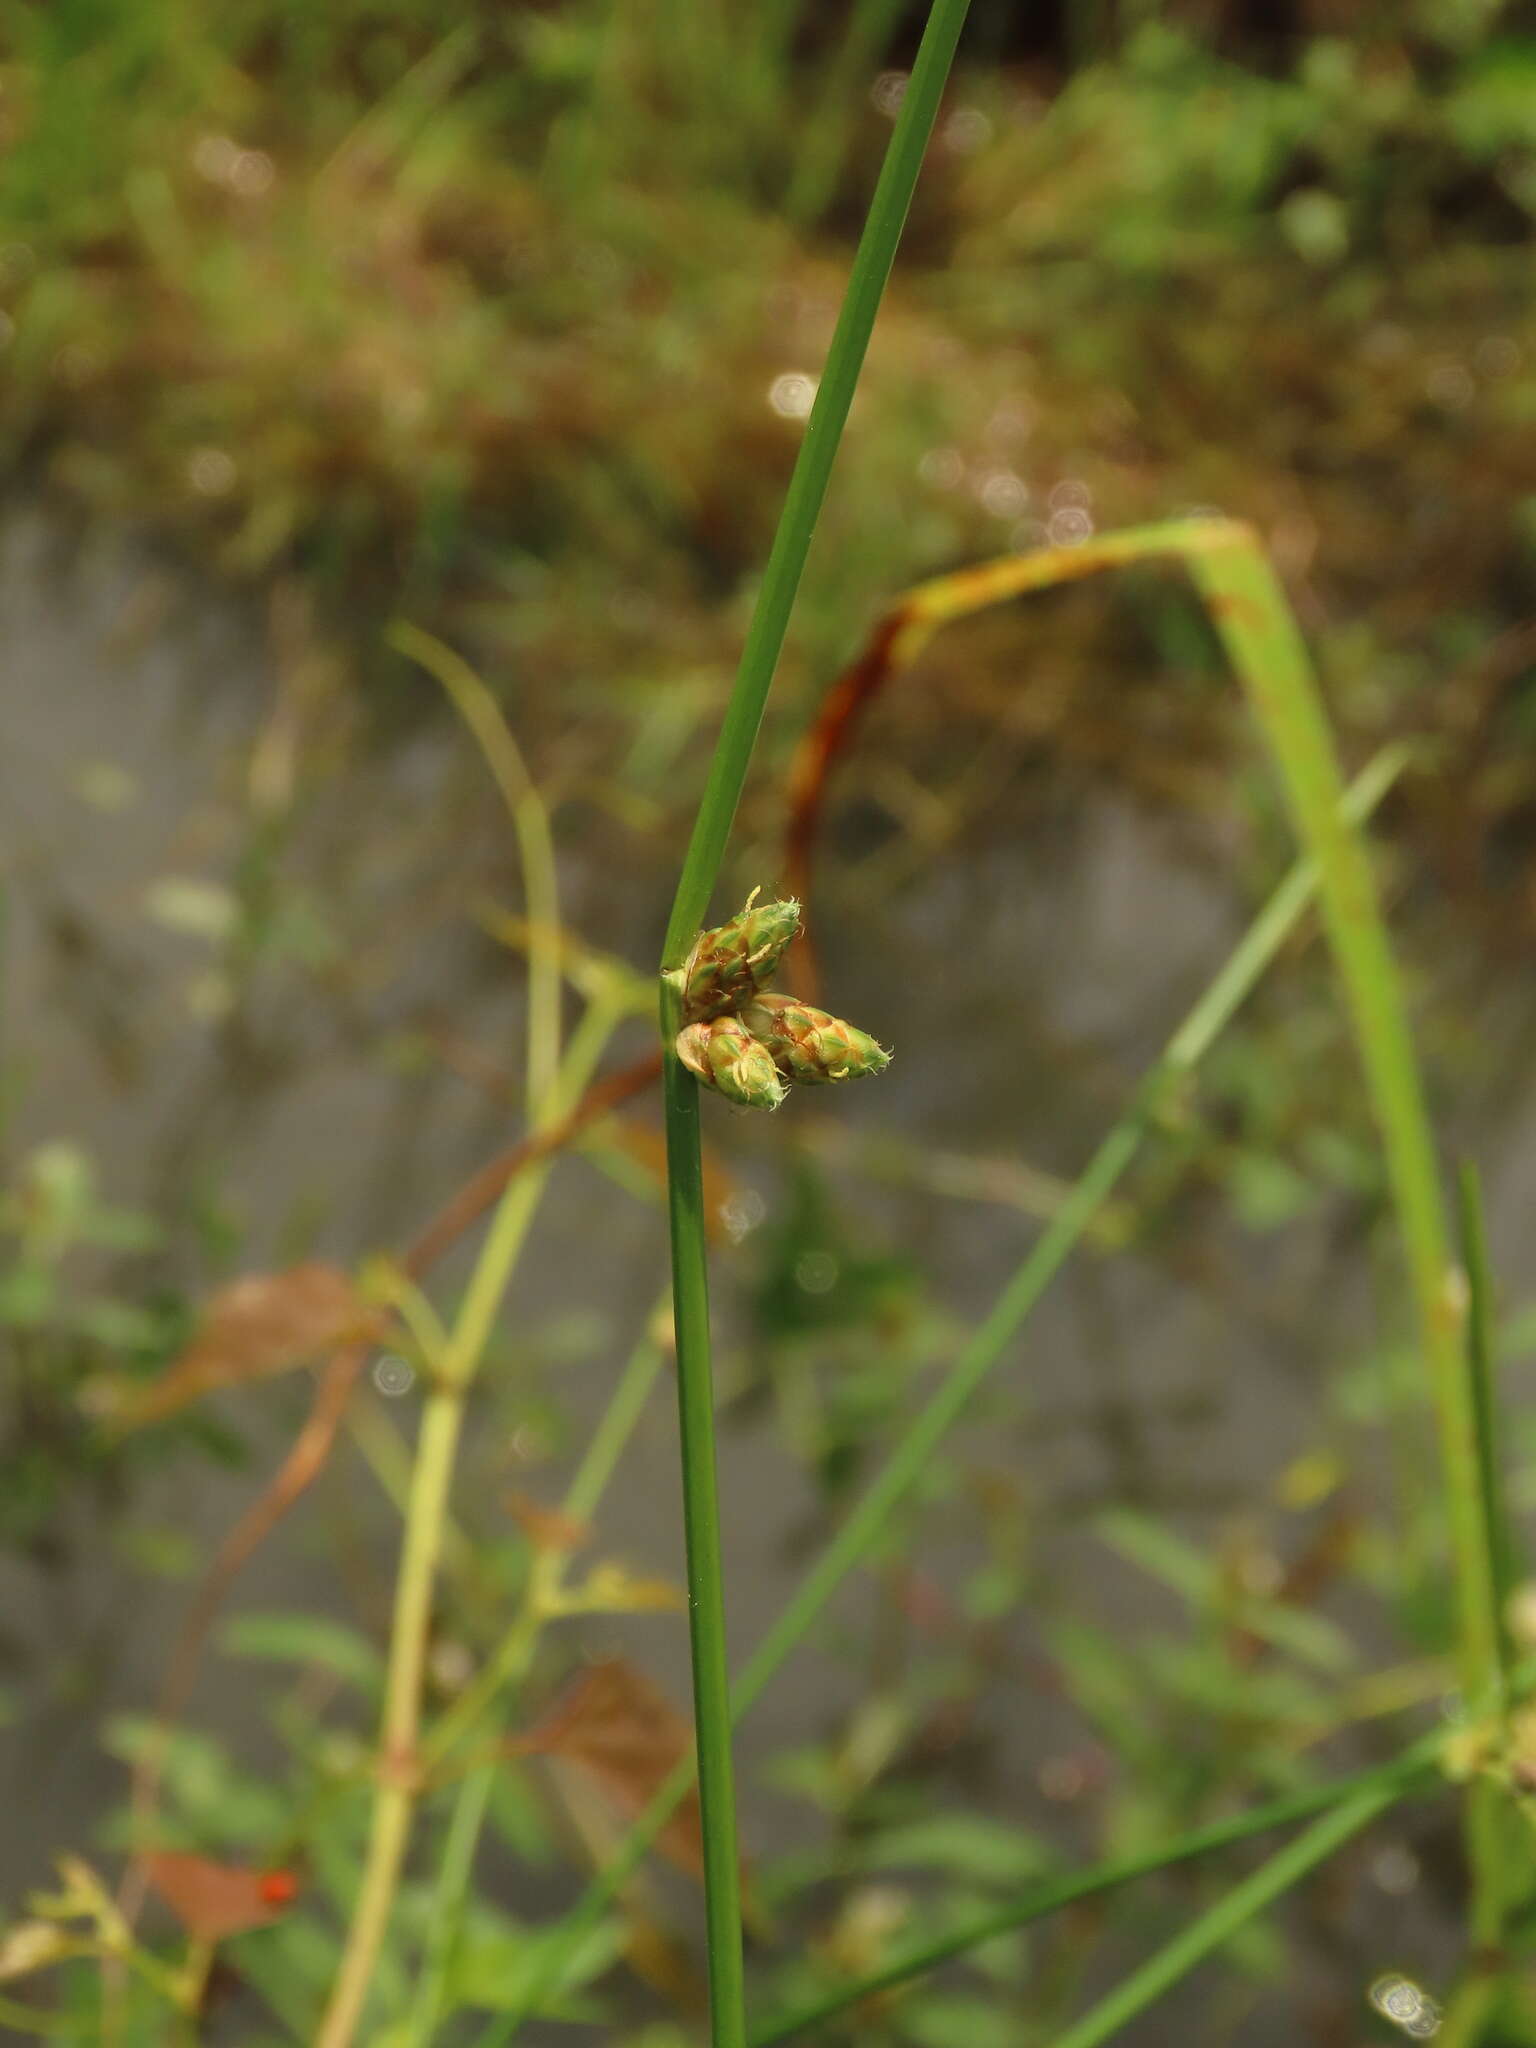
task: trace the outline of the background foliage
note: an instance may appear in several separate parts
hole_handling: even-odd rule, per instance
[[[501,797],[393,622],[436,634],[486,680],[527,765],[559,850],[568,1022],[612,998],[613,1062],[645,1046],[661,917],[918,21],[871,1],[753,7],[101,4],[0,9],[0,431],[39,613],[68,613],[113,535],[133,535],[95,688],[142,689],[144,749],[84,735],[44,813],[23,757],[4,826],[6,935],[0,1528],[26,1602],[67,1607],[91,1567],[145,1618],[9,1634],[0,1693],[19,1743],[61,1729],[94,1819],[28,1803],[13,1890],[70,1847],[114,1879],[131,1831],[119,1762],[141,1754],[177,1625],[211,1546],[258,1492],[308,1410],[298,1358],[250,1353],[208,1391],[140,1430],[113,1425],[186,1349],[211,1294],[240,1274],[331,1260],[366,1287],[369,1258],[401,1244],[532,1112],[522,872]],[[904,586],[973,560],[1207,507],[1253,520],[1300,612],[1348,753],[1408,735],[1420,750],[1384,814],[1395,908],[1449,1141],[1513,1144],[1529,1041],[1536,30],[1519,7],[977,6],[876,333],[765,733],[731,874],[740,894],[777,871],[785,773],[799,728],[871,622]],[[753,1996],[763,2011],[869,1971],[914,1931],[935,1933],[1063,1860],[1136,1850],[1267,1793],[1384,1753],[1377,1715],[1428,1707],[1448,1684],[1437,1506],[1400,1285],[1376,1228],[1386,1191],[1321,961],[1297,947],[1238,1030],[1220,1043],[1081,1256],[1055,1321],[935,1463],[747,1754]],[[1229,924],[1286,857],[1285,830],[1222,667],[1188,592],[1156,569],[1032,599],[952,630],[881,703],[841,771],[825,833],[823,942],[850,1010],[897,1044],[897,1094],[874,1103],[710,1130],[729,1469],[761,1523],[727,1532],[789,1575],[837,1523],[1230,936],[1153,928],[1138,961],[1143,993],[1108,1017],[1085,951],[1073,876],[1131,817],[1176,874],[1233,871]],[[545,1559],[588,1589],[594,1611],[539,1620],[505,1731],[524,1747],[485,1777],[483,1818],[435,1787],[385,1965],[372,2039],[485,2039],[533,1983],[539,1924],[578,1891],[678,1730],[676,1584],[665,1387],[576,1553],[544,1517],[562,1499],[617,1386],[640,1398],[659,1276],[655,1108],[614,1116],[561,1164],[474,1398],[429,1666],[429,1707],[450,1714],[521,1611]],[[166,1754],[164,1846],[242,1868],[293,1873],[300,1895],[218,1946],[203,2039],[306,2039],[333,1969],[366,1814],[405,1443],[424,1364],[403,1395],[366,1379],[313,1496],[216,1625],[208,1690]],[[1164,2037],[1354,2039],[1376,1966],[1410,1968],[1444,1995],[1457,1953],[1459,1853],[1441,1814],[1367,1838],[1283,1915],[1249,1926]],[[1011,1937],[864,2011],[859,2040],[985,2044],[1052,2037],[1117,1968],[1221,1891],[1238,1862],[1176,1874]],[[687,1842],[603,1922],[537,2025],[641,2048],[697,2038]],[[602,1777],[558,1718],[584,1669],[628,1672],[624,1738],[652,1764]],[[18,1980],[17,2020],[101,2035],[94,1965]],[[1517,1174],[1493,1177],[1506,1370],[1527,1343]],[[154,812],[145,886],[114,890],[115,819]],[[1043,1399],[1026,1363],[1051,1360],[1074,1328],[1102,1370]],[[163,2040],[167,1984],[131,1977],[120,2038]],[[190,673],[162,718],[144,648],[176,644]],[[21,667],[1,725],[46,706],[50,670]],[[1529,1506],[1530,1430],[1509,1420],[1510,1495]],[[145,1919],[146,1955],[184,1966],[170,1917]],[[198,771],[176,790],[161,776],[183,743]],[[1241,1393],[1219,1366],[1222,1327],[1240,1355]],[[1500,2038],[1530,2038],[1513,1986]]]

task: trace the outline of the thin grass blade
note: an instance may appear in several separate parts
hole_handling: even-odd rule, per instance
[[[1051,2048],[1098,2048],[1165,1994],[1248,1923],[1280,1899],[1347,1842],[1408,1793],[1415,1779],[1401,1773],[1361,1789],[1322,1817],[1235,1886],[1055,2040]]]
[[[745,2048],[740,1886],[732,1757],[732,1720],[718,1508],[698,1083],[673,1050],[682,1020],[679,993],[666,974],[681,963],[708,911],[831,470],[969,1],[934,0],[866,221],[806,432],[786,496],[682,870],[664,942],[660,1007],[677,1368],[698,1781],[703,1833],[712,2048]]]
[[[1033,1886],[1022,1898],[977,1917],[935,1941],[914,1948],[866,1976],[835,1988],[815,2003],[752,2028],[749,2048],[773,2048],[869,1997],[891,1989],[967,1953],[1002,1934],[1027,1926],[1065,1907],[1275,1829],[1357,1801],[1363,1794],[1423,1772],[1429,1759],[1416,1752],[1410,1761],[1398,1760],[1342,1782],[1311,1788],[1193,1831],[1142,1854],[1121,1858]]]

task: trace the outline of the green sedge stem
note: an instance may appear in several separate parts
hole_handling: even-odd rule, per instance
[[[702,1824],[712,2043],[715,2048],[745,2048],[744,1976],[723,1570],[720,1547],[710,1350],[705,1215],[699,1131],[699,1088],[694,1078],[670,1055],[663,1072],[675,1330],[677,1335],[678,1397],[699,1796]],[[663,1015],[679,1016],[677,996],[667,987],[663,1000]]]
[[[860,239],[845,296],[773,542],[680,876],[664,942],[663,976],[682,962],[708,911],[838,446],[969,1],[934,0]],[[729,1686],[718,1512],[698,1088],[673,1051],[682,1020],[678,992],[663,978],[660,1008],[679,1409],[698,1777],[703,1839],[713,2048],[745,2048],[745,2016]]]
[[[418,663],[441,684],[479,748],[506,807],[518,846],[528,924],[536,932],[552,934],[559,930],[557,863],[547,808],[493,693],[467,661],[436,637],[402,620],[386,631],[386,644]],[[526,1096],[530,1121],[536,1129],[548,1120],[560,1053],[560,967],[558,953],[552,946],[535,946],[530,950],[527,1013]]]
[[[1243,686],[1279,772],[1299,840],[1318,863],[1320,904],[1383,1149],[1437,1425],[1449,1515],[1460,1684],[1468,1699],[1491,1695],[1500,1676],[1499,1599],[1479,1447],[1477,1397],[1466,1354],[1459,1280],[1454,1270],[1436,1153],[1395,959],[1384,924],[1365,838],[1338,806],[1342,782],[1331,734],[1308,654],[1276,574],[1251,533],[1232,526],[1188,553],[1189,569]],[[1486,1933],[1502,1924],[1506,1879],[1499,1827],[1486,1810],[1493,1794],[1474,1787],[1467,1803],[1467,1838],[1472,1877],[1474,1927]]]
[[[709,776],[682,869],[663,950],[664,968],[680,965],[696,932],[704,925],[765,705],[845,422],[967,10],[969,0],[934,0],[854,258],[850,278],[762,580]]]
[[[1497,1667],[1497,1609],[1479,1478],[1474,1404],[1463,1349],[1460,1313],[1450,1288],[1452,1262],[1435,1152],[1395,961],[1383,922],[1363,836],[1340,811],[1341,777],[1307,652],[1274,572],[1250,535],[1239,541],[1191,550],[1189,566],[1247,694],[1280,774],[1301,842],[1318,862],[1320,903],[1381,1135],[1437,1413],[1451,1515],[1463,1688],[1470,1697],[1485,1693]]]
[[[1423,1756],[1415,1764],[1401,1763],[1352,1794],[1236,1885],[1054,2041],[1051,2048],[1098,2048],[1329,1857],[1351,1838],[1406,1795],[1431,1766]]]
[[[733,1719],[745,1714],[811,1626],[839,1585],[869,1550],[941,1439],[1004,1352],[1077,1242],[1087,1232],[1152,1125],[1156,1104],[1174,1080],[1192,1071],[1252,990],[1295,928],[1318,887],[1315,863],[1304,858],[1291,869],[1169,1042],[1161,1061],[1147,1074],[1130,1108],[1113,1128],[944,1381],[892,1452],[881,1474],[747,1664],[733,1691]],[[552,1938],[521,2006],[487,2027],[476,2048],[505,2048],[559,1978],[567,1960],[641,1859],[693,1779],[690,1762],[674,1772],[566,1918],[563,1939]],[[1351,815],[1362,818],[1375,808],[1406,764],[1402,750],[1393,746],[1372,759],[1345,798]]]
[[[1019,1899],[969,1921],[935,1941],[909,1950],[870,1974],[836,1987],[815,2003],[753,2028],[749,2048],[772,2048],[874,1994],[892,1988],[972,1950],[998,1936],[1030,1924],[1073,1904],[1250,1838],[1357,1800],[1361,1794],[1402,1780],[1406,1771],[1423,1772],[1429,1760],[1418,1754],[1411,1766],[1402,1759],[1350,1778],[1277,1799],[1193,1831],[1156,1848],[1038,1884]]]

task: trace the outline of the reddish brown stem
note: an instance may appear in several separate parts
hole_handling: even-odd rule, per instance
[[[910,620],[909,606],[901,605],[885,615],[874,628],[862,652],[831,685],[815,719],[802,735],[791,761],[787,779],[789,815],[785,834],[783,868],[787,892],[802,902],[803,934],[786,963],[796,993],[806,1002],[820,1002],[819,967],[806,908],[812,893],[815,844],[827,781],[834,765],[849,745],[862,715],[893,674],[896,644]]]
[[[644,1090],[661,1072],[661,1055],[658,1048],[593,1084],[569,1114],[541,1132],[525,1137],[495,1156],[466,1181],[417,1236],[400,1261],[406,1274],[419,1279],[499,1198],[506,1185],[519,1171],[557,1152],[601,1118]]]

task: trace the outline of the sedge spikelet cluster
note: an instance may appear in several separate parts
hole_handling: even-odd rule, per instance
[[[772,1110],[784,1099],[787,1083],[823,1085],[881,1072],[891,1057],[869,1034],[828,1013],[765,989],[788,945],[800,929],[799,905],[792,898],[760,903],[755,889],[741,912],[722,926],[701,933],[673,979],[680,990],[685,1023],[675,1042],[679,1059],[706,1085],[740,1106]]]
[[[770,1052],[747,1029],[738,1017],[722,1016],[686,1025],[676,1039],[676,1050],[681,1061],[707,1085],[742,1107],[775,1109],[783,1099],[786,1089]]]
[[[868,1033],[828,1013],[783,995],[764,994],[754,999],[743,1014],[746,1025],[769,1052],[777,1071],[789,1080],[806,1085],[818,1085],[879,1073],[889,1064],[889,1055]]]
[[[689,1023],[735,1012],[769,983],[787,946],[800,930],[800,905],[792,898],[757,904],[758,890],[754,890],[740,913],[722,926],[701,932],[682,968],[684,1018]]]

